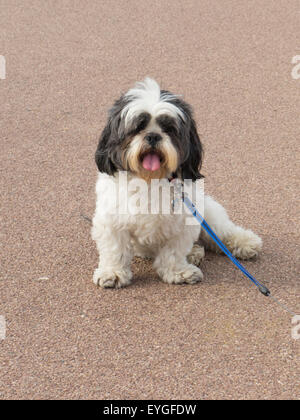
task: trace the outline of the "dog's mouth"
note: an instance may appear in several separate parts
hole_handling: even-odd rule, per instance
[[[145,170],[153,172],[159,170],[161,167],[164,161],[163,155],[160,151],[151,149],[141,154],[140,159],[142,165]]]

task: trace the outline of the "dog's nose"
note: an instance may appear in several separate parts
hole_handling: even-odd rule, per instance
[[[145,140],[150,144],[150,146],[154,147],[162,138],[162,136],[160,134],[156,133],[150,133],[145,136]]]

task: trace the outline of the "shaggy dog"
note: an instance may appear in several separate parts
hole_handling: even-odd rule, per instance
[[[157,204],[157,194],[154,199],[150,186],[154,181],[163,181],[162,185],[166,186],[170,179],[178,179],[185,182],[189,179],[194,187],[202,177],[200,170],[202,162],[203,150],[198,134],[191,107],[180,97],[160,88],[156,81],[147,77],[116,101],[110,111],[107,123],[101,135],[95,157],[99,172],[96,188],[97,199],[92,231],[92,237],[96,242],[100,257],[99,265],[93,276],[94,283],[102,287],[122,287],[130,284],[132,278],[131,261],[134,255],[153,258],[153,266],[163,282],[176,284],[183,283],[194,284],[202,279],[203,275],[198,265],[204,256],[204,248],[197,243],[200,237],[205,247],[217,251],[217,247],[199,224],[187,223],[188,214],[175,212],[172,206],[169,212],[162,211],[161,202],[155,212],[148,210]],[[229,218],[224,208],[211,197],[204,195],[204,218],[236,258],[247,259],[257,255],[263,245],[261,239],[250,230],[246,230],[234,224]],[[144,211],[129,211],[127,204],[136,192],[136,187],[141,189],[139,200]],[[161,200],[172,204],[174,197],[163,192]],[[134,187],[128,188],[130,182]],[[150,187],[145,189],[143,183]]]

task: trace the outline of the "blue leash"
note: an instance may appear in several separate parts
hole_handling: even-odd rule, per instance
[[[182,200],[192,214],[197,220],[208,234],[221,249],[236,266],[255,284],[258,288],[260,292],[266,296],[270,296],[270,292],[268,288],[262,284],[257,281],[246,269],[231,253],[228,249],[222,242],[198,211],[194,205],[191,201],[186,195],[187,194],[182,193]]]
[[[175,189],[177,193],[179,193],[183,202],[200,224],[207,233],[235,265],[241,270],[244,275],[250,279],[252,283],[256,286],[261,293],[266,296],[269,297],[286,311],[295,316],[295,312],[291,311],[287,306],[283,304],[275,298],[267,287],[256,280],[246,269],[231,253],[201,215],[198,211],[195,206],[192,202],[182,190],[182,184],[173,183]]]

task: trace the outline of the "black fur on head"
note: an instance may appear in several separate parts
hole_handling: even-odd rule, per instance
[[[161,90],[159,96],[176,107],[180,111],[176,117],[171,115],[162,113],[155,117],[155,121],[160,127],[162,131],[168,135],[177,151],[178,157],[178,166],[176,171],[172,176],[184,179],[190,179],[194,181],[202,177],[200,170],[202,162],[203,150],[201,142],[198,135],[196,125],[192,113],[191,107],[179,97],[174,95],[167,91]],[[125,125],[125,119],[122,113],[124,107],[128,107],[133,98],[129,96],[123,95],[120,99],[116,101],[109,114],[107,123],[100,137],[95,156],[96,163],[100,172],[106,173],[113,176],[117,171],[126,169],[123,159],[124,155],[124,150],[128,140],[146,128],[151,118],[151,114],[147,110],[143,109],[130,120],[130,124]]]
[[[125,138],[125,131],[124,122],[122,122],[121,111],[128,101],[123,97],[115,102],[114,106],[110,109],[107,123],[100,137],[97,149],[95,155],[95,160],[99,171],[113,176],[118,170],[124,170],[122,163],[121,156],[122,151],[121,146]]]

